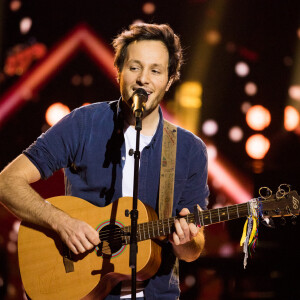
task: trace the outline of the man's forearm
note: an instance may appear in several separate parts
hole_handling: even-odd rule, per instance
[[[8,174],[0,174],[0,200],[3,204],[9,210],[19,218],[26,221],[54,229],[55,226],[53,220],[53,213],[60,214],[59,210],[55,208],[44,200],[37,192],[32,189],[25,179],[15,176]]]
[[[189,262],[191,262],[197,259],[200,255],[204,247],[205,241],[203,229],[202,227],[199,232],[196,237],[195,237],[190,241],[184,244],[178,245],[174,245],[173,243],[173,249],[176,256],[180,259]]]

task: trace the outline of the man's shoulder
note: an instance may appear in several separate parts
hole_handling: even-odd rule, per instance
[[[86,105],[80,107],[75,109],[75,111],[78,111],[82,113],[101,112],[112,110],[114,110],[117,108],[118,104],[118,100],[114,100],[112,101],[107,101],[97,102]]]
[[[197,146],[202,148],[206,148],[205,144],[201,138],[190,131],[186,129],[179,126],[177,126],[178,138],[181,142],[185,143],[191,146]]]

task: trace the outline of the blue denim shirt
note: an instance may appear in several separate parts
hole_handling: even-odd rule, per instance
[[[125,161],[125,146],[123,132],[123,124],[122,113],[119,106],[119,101],[96,103],[76,109],[42,135],[27,149],[23,152],[39,170],[42,178],[46,179],[59,169],[64,168],[66,194],[82,198],[100,207],[106,206],[122,196],[122,171]],[[199,204],[204,210],[209,192],[207,184],[207,157],[206,148],[202,140],[182,128],[178,127],[176,166],[173,209],[173,215],[178,214],[182,208],[186,207],[192,211],[195,204]],[[157,211],[159,188],[160,169],[163,128],[163,117],[160,109],[160,121],[156,132],[149,145],[142,150],[140,161],[139,184],[138,198],[144,203],[149,205]],[[145,290],[146,299],[176,299],[179,295],[178,282],[171,281],[171,269],[170,272],[160,272],[148,281]],[[117,299],[120,297],[112,297],[111,299]]]

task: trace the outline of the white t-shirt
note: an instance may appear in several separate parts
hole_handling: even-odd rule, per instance
[[[134,168],[134,155],[130,156],[129,154],[129,150],[132,149],[135,151],[136,147],[136,131],[132,126],[128,126],[128,127],[124,129],[125,147],[126,155],[125,159],[125,163],[122,174],[123,174],[122,181],[122,193],[123,197],[126,196],[132,197],[133,195]],[[139,150],[142,154],[142,150],[151,142],[153,136],[147,136],[140,134],[140,145]]]

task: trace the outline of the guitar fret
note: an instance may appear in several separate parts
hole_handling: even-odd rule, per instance
[[[154,221],[152,221],[152,228],[153,234],[152,238],[156,237],[155,236],[154,229]]]
[[[231,219],[239,218],[248,215],[251,208],[250,201],[246,203],[240,204],[202,211],[191,213],[185,216],[184,217],[188,224],[189,223],[200,224],[201,226],[205,226],[216,223],[221,222],[227,221]],[[165,236],[172,233],[176,217],[173,217],[165,219],[159,220],[153,220],[145,223],[137,224],[137,241],[142,241],[160,236]],[[129,244],[130,242],[130,238],[131,226],[123,227],[122,243]]]
[[[140,224],[138,224],[137,229],[137,240],[140,241],[141,239],[141,233],[140,228]]]
[[[125,237],[125,241],[127,245],[129,242],[128,240],[129,236],[127,236],[128,228],[129,227],[125,227],[124,230],[126,234],[124,237]]]

